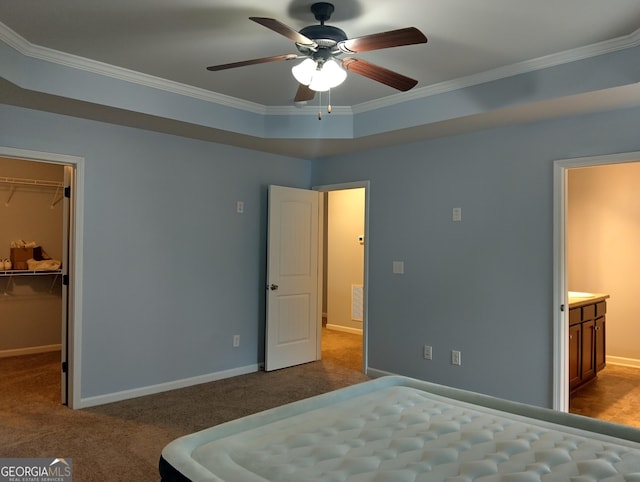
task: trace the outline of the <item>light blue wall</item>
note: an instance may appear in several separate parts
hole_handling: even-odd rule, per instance
[[[266,186],[271,183],[301,187],[370,179],[369,260],[369,365],[374,368],[550,407],[552,386],[552,168],[554,159],[640,150],[637,132],[640,108],[521,126],[508,127],[311,162],[3,105],[0,109],[0,145],[85,157],[84,268],[82,398],[87,398],[257,364],[263,360],[266,199]],[[462,350],[462,367],[449,364],[449,350]],[[427,363],[421,356],[423,343],[434,346],[434,359]],[[392,275],[393,260],[405,261],[405,275]],[[462,207],[462,223],[451,222],[451,208]],[[245,201],[245,215],[234,213],[237,200]],[[232,335],[241,334],[241,348],[232,349]]]
[[[82,340],[82,399],[258,364],[263,361],[266,218],[267,185],[276,184],[309,188],[311,162],[145,131],[0,105],[0,142],[2,146],[85,157],[85,178]],[[232,336],[241,334],[241,347],[232,349]],[[236,214],[236,204],[241,199],[245,204],[245,214]]]
[[[615,112],[490,130],[317,161],[314,165],[313,185],[319,185],[364,180],[370,180],[368,341],[369,367],[544,406],[552,406],[553,284],[553,161],[559,159],[640,150],[640,109],[628,109]],[[450,350],[462,351],[462,367],[450,365]],[[405,261],[405,275],[392,275],[392,261]],[[433,345],[433,361],[422,360],[422,344]],[[452,207],[462,207],[462,223],[452,223]]]

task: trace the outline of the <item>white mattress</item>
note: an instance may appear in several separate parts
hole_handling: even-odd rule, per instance
[[[180,438],[165,447],[161,456],[187,479],[195,481],[315,481],[384,482],[445,481],[449,482],[538,481],[640,481],[640,431],[464,392],[401,377],[387,377],[247,417]],[[531,416],[569,422],[570,427],[536,419]],[[583,427],[596,428],[600,432],[586,431]],[[619,438],[629,435],[637,441]]]

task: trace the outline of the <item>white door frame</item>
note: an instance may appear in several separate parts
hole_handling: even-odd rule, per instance
[[[640,151],[635,152],[620,153],[597,156],[558,160],[554,162],[554,189],[553,250],[554,294],[553,298],[554,314],[554,334],[553,351],[554,355],[553,408],[565,412],[569,411],[568,366],[568,340],[567,277],[566,227],[567,219],[567,171],[573,168],[633,162],[640,160]]]
[[[363,373],[367,374],[368,368],[368,287],[369,257],[368,253],[369,228],[369,211],[370,181],[356,181],[354,182],[314,186],[312,189],[317,191],[326,192],[360,188],[364,188],[365,203],[364,210],[364,236],[365,241],[364,246],[363,294],[363,325],[362,342],[362,369]],[[318,328],[318,353],[321,353],[321,335],[322,323],[320,322]],[[322,277],[323,270],[319,269],[319,276]],[[321,278],[319,280],[319,286],[322,286]],[[324,240],[324,235],[320,237]],[[324,249],[320,249],[321,254]],[[322,221],[320,226],[322,230]]]
[[[68,316],[68,342],[67,351],[68,369],[67,376],[68,384],[67,403],[72,408],[80,408],[81,381],[82,285],[82,257],[84,186],[84,158],[62,154],[36,151],[0,146],[0,156],[31,161],[65,165],[72,166],[75,176],[75,190],[72,194],[69,232],[69,262],[68,273],[71,281],[67,288],[69,297]]]

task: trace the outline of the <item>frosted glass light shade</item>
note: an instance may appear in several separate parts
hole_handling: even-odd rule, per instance
[[[311,90],[318,91],[326,91],[339,85],[346,79],[347,73],[334,59],[327,60],[321,67],[317,66],[316,62],[309,58],[300,63],[292,68],[292,72],[297,81],[301,84],[308,85]]]
[[[312,58],[308,58],[299,64],[292,67],[292,74],[300,84],[309,85],[316,70],[316,62],[311,59]]]
[[[345,70],[341,68],[335,60],[331,59],[325,62],[321,70],[316,70],[309,85],[309,89],[316,91],[326,91],[339,85],[346,79],[347,74]]]

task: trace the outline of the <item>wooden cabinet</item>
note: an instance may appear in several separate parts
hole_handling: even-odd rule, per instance
[[[581,380],[581,376],[580,357],[582,340],[581,335],[581,325],[579,324],[570,325],[569,330],[569,364],[568,368],[569,376],[569,383],[570,389],[572,389],[580,384]]]
[[[592,318],[591,320],[582,321],[581,365],[581,381],[586,382],[595,376],[595,322]]]
[[[606,367],[606,320],[605,315],[595,319],[595,367],[596,373]]]
[[[573,391],[596,377],[598,371],[602,370],[606,365],[606,299],[609,295],[604,295],[586,300],[570,303],[569,316],[569,345],[568,349],[569,355],[568,374],[570,391]]]

